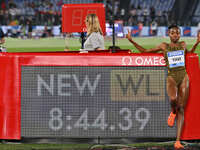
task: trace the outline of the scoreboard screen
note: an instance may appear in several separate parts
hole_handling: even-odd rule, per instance
[[[66,32],[70,33],[75,32],[86,32],[85,17],[86,19],[87,14],[92,14],[92,13],[97,15],[99,19],[100,23],[100,25],[104,34],[105,34],[105,9],[103,4],[97,3],[94,3],[90,4],[64,4],[62,7],[62,32]]]
[[[85,138],[100,137],[104,138],[111,137],[139,137],[143,138],[150,137],[175,137],[175,128],[168,128],[166,120],[170,111],[170,106],[168,97],[166,91],[166,83],[167,69],[165,66],[157,67],[140,67],[118,66],[21,66],[21,135],[24,137],[66,137]]]
[[[126,50],[120,50],[115,53],[111,53],[107,51],[88,53],[71,52],[67,53],[63,52],[33,53],[3,53],[0,55],[1,65],[0,63],[1,70],[0,74],[1,84],[0,101],[1,105],[0,114],[0,139],[19,140],[23,138],[65,138],[69,139],[74,138],[80,139],[81,138],[121,139],[128,138],[139,139],[154,138],[176,138],[176,123],[172,129],[167,124],[167,119],[171,109],[166,87],[167,69],[164,59],[163,54],[139,53],[130,53]],[[200,101],[199,88],[200,82],[199,55],[190,53],[186,55],[186,67],[190,82],[190,90],[188,102],[185,112],[185,123],[181,137],[181,140],[187,140],[200,139],[200,123],[199,119],[200,109],[199,110]]]

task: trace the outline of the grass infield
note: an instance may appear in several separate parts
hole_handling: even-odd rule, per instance
[[[81,48],[81,44],[79,38],[61,38],[55,37],[57,38],[53,38],[33,39],[25,39],[7,38],[5,43],[4,46],[7,47],[8,52],[33,52],[52,51],[64,51],[64,50],[66,46],[71,50],[78,50]],[[167,37],[142,37],[141,37],[134,38],[134,40],[146,48],[152,48],[158,45],[162,42],[169,42],[169,38]],[[115,45],[119,46],[122,49],[131,49],[132,51],[137,53],[138,51],[127,39],[123,38],[116,38]],[[182,38],[179,40],[185,41],[187,45],[188,50],[189,49],[193,46],[196,41],[196,38]],[[109,46],[112,46],[112,38],[106,36],[105,41],[105,46],[107,50]],[[196,54],[197,52],[199,56],[200,54],[200,43],[195,52]]]

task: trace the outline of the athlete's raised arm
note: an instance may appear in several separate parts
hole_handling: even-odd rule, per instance
[[[194,44],[192,48],[189,52],[192,53],[196,50],[196,48],[200,42],[200,30],[197,34],[197,40],[195,44]]]
[[[130,30],[128,30],[128,35],[127,33],[126,37],[140,52],[149,53],[154,52],[158,52],[164,50],[164,49],[166,46],[166,44],[165,43],[161,43],[161,44],[154,48],[146,49],[134,41],[132,39]]]

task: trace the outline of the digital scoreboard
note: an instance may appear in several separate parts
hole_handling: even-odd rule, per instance
[[[141,53],[130,53],[127,51],[122,50],[115,53],[107,51],[83,53],[76,52],[72,52],[20,53],[0,53],[1,69],[0,76],[1,82],[0,86],[2,90],[0,93],[0,139],[19,140],[23,138],[90,138],[169,138],[176,138],[176,123],[173,128],[167,127],[167,120],[170,110],[169,98],[166,91],[166,86],[167,68],[162,54]],[[187,140],[200,139],[200,121],[199,117],[200,111],[199,107],[200,103],[199,87],[200,81],[200,74],[199,59],[198,54],[186,54],[186,68],[190,81],[190,90],[188,102],[185,111],[185,122],[181,138],[181,140]]]
[[[104,4],[100,3],[92,3],[90,4],[64,4],[62,7],[62,32],[72,33],[73,32],[86,32],[85,17],[86,19],[87,14],[96,14],[98,17],[100,24],[102,30],[105,35],[106,30],[105,23],[105,8]]]
[[[166,91],[166,83],[167,71],[166,67],[144,67],[112,66],[21,66],[21,133],[23,137],[66,137],[85,138],[100,137],[104,138],[111,137],[144,137],[175,137],[175,128],[169,128],[166,121],[170,111],[169,102]]]

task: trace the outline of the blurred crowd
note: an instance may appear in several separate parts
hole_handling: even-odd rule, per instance
[[[172,8],[175,1],[175,0],[128,0],[124,0],[124,4],[122,1],[123,0],[114,0],[114,4],[113,5],[113,1],[109,0],[106,0],[106,16],[107,20],[111,20],[114,11],[114,20],[122,20],[124,25],[135,26],[133,25],[138,25],[138,23],[142,23],[145,26],[151,26],[149,25],[153,22],[157,22],[160,26],[167,26],[168,24],[168,16]],[[113,8],[114,5],[114,9]]]
[[[31,21],[33,25],[61,25],[61,9],[63,4],[68,1],[62,0],[41,0],[43,1],[35,0],[0,0],[0,21],[1,19],[0,25],[25,25],[27,22],[27,20]],[[91,0],[87,2],[91,2],[98,3],[96,2],[104,3],[106,7],[106,18],[107,22],[113,20],[122,20],[124,25],[137,25],[139,22],[149,26],[152,21],[157,21],[159,25],[167,25],[168,17],[168,13],[173,5],[175,0],[135,0],[128,0],[123,2],[122,0]],[[80,1],[78,2],[84,2],[84,0]]]
[[[121,23],[121,24],[125,26],[138,26],[140,30],[144,26],[149,26],[153,29],[159,26],[168,26],[168,15],[173,6],[175,0],[41,0],[43,1],[37,0],[0,0],[0,25],[13,26],[21,26],[15,32],[27,34],[30,38],[34,26],[43,26],[44,28],[40,35],[47,36],[51,35],[51,31],[54,26],[61,26],[62,17],[61,16],[62,9],[62,5],[68,3],[104,3],[106,11],[106,22],[111,24],[113,20]],[[10,32],[8,29],[8,34]]]
[[[41,0],[43,1],[36,0],[38,1],[30,0],[1,0],[0,3],[0,20],[1,20],[0,24],[3,25],[24,25],[28,22],[26,21],[31,21],[33,25],[57,25],[61,24],[61,8],[63,4],[63,0]]]

